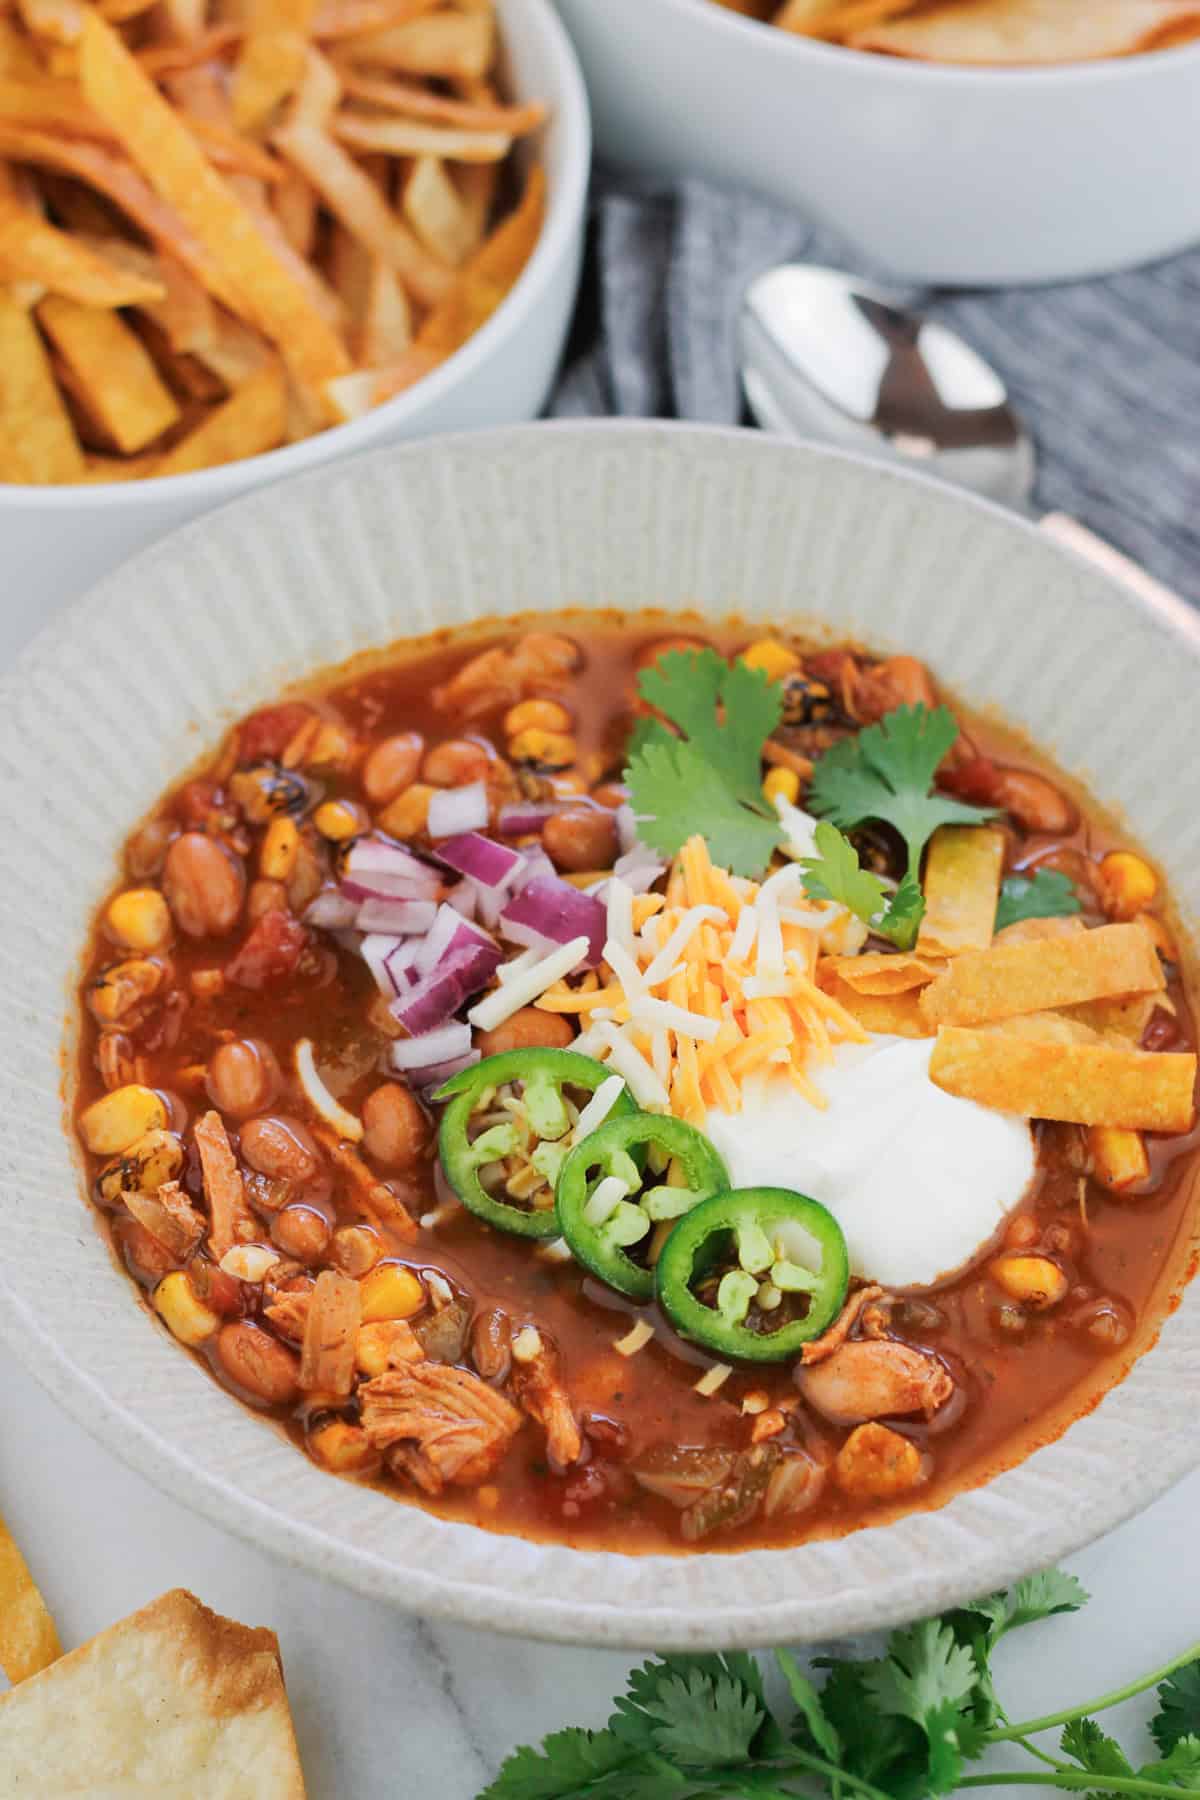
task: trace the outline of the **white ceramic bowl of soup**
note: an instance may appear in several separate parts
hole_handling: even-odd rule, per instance
[[[9,657],[51,613],[135,551],[190,518],[272,481],[366,450],[432,433],[526,421],[540,414],[554,381],[574,306],[582,254],[591,148],[588,102],[576,57],[550,0],[496,0],[512,97],[546,102],[550,118],[524,149],[543,163],[547,178],[547,209],[540,240],[513,290],[490,321],[453,357],[411,389],[354,421],[271,453],[192,474],[147,481],[63,487],[0,486],[0,539],[4,547],[6,579],[0,618],[0,663]]]
[[[1106,61],[1034,68],[972,68],[932,64],[848,50],[775,29],[701,0],[558,0],[588,78],[599,155],[616,165],[677,178],[694,175],[758,190],[837,230],[857,252],[909,281],[1001,286],[1087,278],[1165,256],[1200,238],[1200,186],[1181,177],[1195,162],[1200,44]]]
[[[270,1423],[246,1410],[169,1337],[138,1300],[91,1214],[63,1118],[64,1031],[94,908],[113,881],[120,847],[132,827],[228,724],[297,680],[373,646],[533,608],[659,609],[790,622],[799,630],[920,656],[972,708],[995,708],[1116,813],[1161,865],[1192,945],[1200,909],[1200,815],[1190,774],[1200,626],[1186,606],[1144,600],[1019,520],[961,493],[879,465],[753,434],[658,423],[536,425],[402,446],[253,495],[147,549],[47,627],[0,686],[0,829],[15,848],[0,895],[4,1032],[0,1036],[0,1334],[60,1405],[116,1453],[208,1518],[299,1564],[421,1613],[564,1641],[697,1648],[836,1637],[961,1603],[1074,1551],[1146,1504],[1200,1459],[1188,1398],[1200,1378],[1200,1287],[1193,1285],[1123,1381],[1099,1397],[1077,1388],[1066,1413],[1038,1418],[1033,1454],[944,1506],[794,1549],[634,1557],[486,1533],[320,1471]],[[1183,1281],[1192,1246],[1180,1243],[1163,1265],[1163,1308]]]

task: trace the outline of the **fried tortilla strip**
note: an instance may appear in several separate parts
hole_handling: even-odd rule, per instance
[[[235,66],[233,84],[233,111],[235,123],[241,130],[256,130],[292,93],[303,78],[317,0],[252,0],[247,34],[241,46]]]
[[[179,408],[137,336],[114,311],[81,306],[75,301],[51,295],[37,307],[37,320],[68,370],[88,412],[123,453],[144,449],[180,419]]]
[[[32,479],[29,467],[22,456],[19,445],[6,425],[0,419],[0,481],[12,484],[22,485],[31,483]]]
[[[65,132],[69,136],[95,138],[111,141],[111,132],[83,103],[76,83],[49,77],[43,73],[35,76],[6,76],[0,79],[0,119],[7,123],[39,129]]]
[[[205,246],[239,298],[235,309],[255,322],[279,348],[300,384],[319,395],[325,382],[349,371],[349,357],[339,338],[280,259],[254,219],[213,168],[203,150],[129,52],[118,35],[93,13],[86,19],[80,51],[80,78],[89,104],[118,134],[131,158],[165,202],[172,207]]]
[[[79,0],[19,0],[18,10],[29,32],[35,37],[44,37],[54,44],[73,45],[78,41],[82,27],[83,8]]]
[[[59,1658],[61,1650],[55,1626],[45,1602],[16,1543],[0,1517],[0,1667],[14,1686],[37,1674]],[[3,1767],[3,1729],[0,1725],[0,1771]],[[3,1776],[0,1772],[0,1792],[3,1788]]]
[[[987,827],[944,826],[935,833],[927,857],[923,885],[926,909],[917,941],[918,950],[932,955],[953,956],[969,950],[986,949],[991,945],[1003,867],[1005,840],[1001,831]]]
[[[1090,1001],[1064,1011],[1063,1016],[1076,1020],[1105,1037],[1123,1039],[1135,1045],[1139,1044],[1152,1015],[1158,1007],[1174,1012],[1174,1006],[1167,995],[1155,992],[1128,997]]]
[[[305,1791],[275,1633],[246,1627],[211,1612],[186,1591],[178,1588],[106,1631],[0,1699],[0,1796],[13,1796],[204,1796],[206,1800],[304,1800]]]
[[[1120,55],[1136,51],[1144,41],[1175,22],[1200,18],[1198,0],[1090,0],[1086,6],[1063,5],[1063,0],[964,0],[959,4],[940,7],[849,34],[852,47],[946,63],[1002,65],[1074,62]]]
[[[311,35],[320,41],[333,41],[378,31],[404,23],[440,8],[443,0],[323,0],[318,8]],[[351,45],[348,53],[354,53]]]
[[[930,1063],[930,1078],[946,1092],[1006,1113],[1066,1122],[1173,1133],[1188,1132],[1193,1122],[1197,1059],[1193,1054],[1149,1052],[1102,1043],[1059,1042],[1001,1031],[944,1026],[939,1030]]]
[[[243,24],[227,22],[213,27],[197,36],[191,36],[182,41],[151,45],[138,51],[138,61],[145,72],[155,79],[211,62],[242,38],[245,28]]]
[[[314,250],[318,210],[317,198],[310,184],[300,171],[285,165],[282,178],[274,187],[271,197],[272,208],[284,238],[295,252],[303,257],[310,257]]]
[[[0,281],[7,283],[26,280],[37,282],[46,290],[90,307],[115,308],[165,300],[166,288],[159,282],[123,269],[43,219],[19,201],[10,182],[0,178]]]
[[[367,284],[359,344],[359,359],[369,366],[384,364],[397,358],[407,350],[412,340],[412,313],[406,293],[394,271],[376,260],[371,265]]]
[[[859,956],[825,958],[820,965],[821,970],[859,994],[874,997],[895,996],[926,987],[943,972],[945,964],[936,958],[908,953],[865,953]]]
[[[907,991],[881,995],[861,993],[852,988],[831,971],[820,976],[821,988],[869,1033],[914,1038],[933,1036],[933,1028],[926,1023],[919,1006],[919,989],[913,988]]]
[[[547,110],[539,101],[509,106],[498,102],[471,103],[433,92],[412,82],[363,74],[352,67],[339,68],[344,93],[383,110],[399,112],[412,119],[420,119],[469,131],[500,132],[512,137],[524,136],[538,128],[546,120]],[[353,45],[347,47],[347,54],[353,54]]]
[[[477,244],[475,222],[440,158],[423,155],[416,160],[404,188],[403,207],[406,217],[418,237],[441,260],[453,267],[461,266]]]
[[[464,15],[446,12],[355,36],[345,47],[344,54],[354,63],[389,68],[406,73],[436,76],[451,79],[477,79],[487,74],[495,55],[495,23],[489,14]]]
[[[922,995],[921,1006],[929,1024],[974,1025],[1004,1018],[1118,996],[1162,991],[1165,979],[1151,936],[1136,922],[1026,943],[996,945],[987,950],[963,952]]]
[[[462,162],[502,162],[511,151],[513,138],[503,133],[463,131],[420,122],[351,111],[338,114],[334,127],[337,138],[359,150],[381,152],[390,156],[436,157]]]
[[[84,457],[69,415],[58,388],[43,341],[29,314],[0,290],[0,425],[27,472],[27,481],[37,484],[68,483],[80,480],[84,471]]]
[[[157,461],[151,472],[158,477],[186,474],[268,452],[284,442],[287,423],[287,384],[281,364],[274,358],[268,365],[247,378],[226,401],[217,406],[185,437]]]

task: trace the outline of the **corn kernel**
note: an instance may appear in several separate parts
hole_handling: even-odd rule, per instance
[[[1152,904],[1158,893],[1158,881],[1153,869],[1139,856],[1129,851],[1117,851],[1106,854],[1099,865],[1097,885],[1102,906],[1109,917],[1117,920],[1130,921]]]
[[[308,1443],[311,1453],[326,1468],[337,1473],[357,1473],[373,1466],[379,1459],[363,1428],[343,1420],[331,1420],[309,1434]]]
[[[380,829],[396,839],[406,840],[418,836],[426,830],[430,801],[435,790],[429,783],[414,783],[393,800],[377,817],[376,822]]]
[[[394,1263],[382,1263],[369,1273],[362,1282],[362,1323],[406,1319],[418,1313],[425,1304],[425,1292],[419,1277],[406,1266]]]
[[[200,1345],[215,1334],[221,1324],[220,1317],[198,1299],[185,1273],[177,1270],[165,1275],[153,1292],[154,1308],[177,1340],[191,1347]]]
[[[798,655],[776,640],[763,638],[750,646],[738,658],[750,668],[765,673],[770,681],[777,681],[800,668],[801,662]]]
[[[518,763],[528,763],[550,770],[569,769],[576,759],[576,746],[574,738],[567,734],[530,727],[510,739],[508,747],[511,759]]]
[[[263,878],[284,882],[288,881],[295,869],[299,847],[299,833],[295,822],[290,817],[280,816],[272,821],[263,839],[259,857],[259,870]]]
[[[1144,1141],[1139,1131],[1120,1128],[1094,1126],[1088,1129],[1087,1142],[1095,1178],[1110,1191],[1120,1192],[1149,1177],[1149,1160]]]
[[[552,732],[568,732],[571,725],[571,716],[567,709],[558,702],[542,699],[522,701],[510,708],[505,715],[503,724],[506,736],[515,737],[527,729],[538,728]]]
[[[1035,1310],[1047,1310],[1062,1300],[1068,1289],[1067,1277],[1059,1265],[1047,1257],[1035,1255],[1005,1255],[992,1262],[989,1271],[993,1280],[1013,1299]]]
[[[107,910],[107,924],[114,938],[128,948],[143,951],[153,951],[167,942],[171,934],[171,919],[167,904],[162,894],[153,888],[138,888],[128,890],[114,897]]]
[[[105,1095],[86,1108],[79,1120],[79,1128],[86,1146],[92,1153],[111,1156],[123,1154],[149,1132],[164,1129],[168,1122],[167,1108],[161,1098],[150,1088],[137,1084],[127,1084]]]
[[[88,990],[88,1005],[94,1016],[102,1025],[115,1025],[131,1015],[163,985],[167,972],[163,962],[145,958],[130,958],[104,969],[90,984]]]
[[[176,1135],[163,1129],[155,1129],[136,1140],[124,1153],[102,1171],[98,1184],[100,1195],[108,1204],[116,1204],[126,1193],[153,1194],[166,1182],[176,1179],[183,1166],[184,1155],[182,1143]]]
[[[306,766],[331,768],[348,766],[353,762],[356,748],[355,741],[344,728],[329,721],[321,721],[304,751],[303,759]]]
[[[362,833],[366,827],[366,822],[357,807],[346,801],[335,800],[326,802],[317,808],[313,816],[313,822],[318,832],[327,839],[334,842],[344,842]]]
[[[798,804],[800,790],[800,777],[794,769],[780,766],[771,768],[763,780],[762,789],[765,799],[772,804],[781,797],[792,805]]]
[[[837,1484],[845,1493],[861,1498],[884,1500],[894,1498],[909,1491],[920,1483],[924,1473],[921,1455],[917,1445],[879,1422],[873,1421],[857,1426],[846,1440],[835,1461],[834,1474]]]

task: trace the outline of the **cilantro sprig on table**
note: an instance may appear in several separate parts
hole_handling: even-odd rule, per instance
[[[634,1668],[605,1730],[565,1729],[514,1753],[478,1800],[723,1800],[786,1800],[794,1794],[831,1795],[834,1800],[915,1800],[993,1785],[1031,1785],[1096,1795],[1171,1800],[1200,1795],[1200,1644],[1167,1666],[1089,1704],[1017,1723],[1009,1722],[997,1695],[990,1661],[997,1645],[1010,1631],[1084,1606],[1088,1596],[1073,1577],[1051,1570],[960,1609],[893,1633],[879,1659],[822,1659],[820,1685],[808,1679],[786,1649],[774,1653],[793,1705],[790,1716],[781,1716],[768,1701],[762,1668],[749,1653],[669,1655]],[[1160,1707],[1149,1728],[1160,1757],[1137,1768],[1092,1716],[1156,1685]],[[1028,1771],[968,1774],[965,1769],[999,1744],[1017,1745],[1037,1761]],[[1057,1755],[1028,1741],[1032,1736],[1061,1728]]]

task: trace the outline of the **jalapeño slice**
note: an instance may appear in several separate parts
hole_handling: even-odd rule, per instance
[[[560,1167],[565,1158],[573,1125],[566,1089],[591,1096],[614,1072],[593,1058],[565,1050],[535,1047],[496,1054],[448,1080],[432,1098],[447,1102],[439,1130],[439,1155],[446,1178],[463,1204],[475,1215],[505,1232],[547,1240],[560,1234],[553,1196]],[[623,1087],[609,1116],[637,1111],[634,1102]]]
[[[729,1177],[723,1161],[708,1139],[693,1127],[671,1117],[637,1112],[612,1115],[570,1152],[562,1166],[555,1194],[559,1227],[577,1261],[604,1282],[636,1301],[648,1301],[654,1294],[654,1270],[628,1253],[646,1243],[657,1223],[678,1220],[707,1197],[728,1187]],[[665,1178],[671,1162],[679,1164],[684,1184],[668,1185]]]
[[[656,1291],[661,1306],[679,1333],[721,1358],[759,1362],[784,1361],[798,1355],[804,1344],[820,1335],[838,1315],[846,1297],[850,1266],[843,1232],[833,1215],[815,1200],[787,1189],[762,1187],[731,1190],[704,1201],[680,1220],[664,1244],[656,1269]]]

